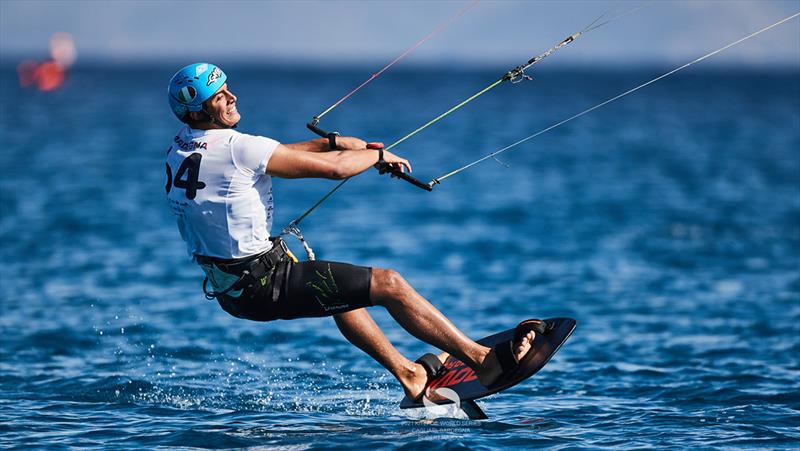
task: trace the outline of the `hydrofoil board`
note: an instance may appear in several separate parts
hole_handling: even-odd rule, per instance
[[[474,400],[506,390],[531,377],[544,367],[570,336],[576,327],[576,321],[571,318],[553,318],[544,320],[547,330],[543,333],[536,333],[531,349],[522,359],[516,369],[504,375],[489,387],[483,386],[472,369],[453,356],[448,357],[444,363],[445,370],[429,382],[425,390],[425,399],[412,400],[406,396],[400,403],[400,409],[421,408],[430,403],[442,405],[460,402],[461,409],[472,419],[484,419],[488,418]],[[515,330],[513,328],[481,339],[477,342],[490,348],[498,344],[513,339]]]

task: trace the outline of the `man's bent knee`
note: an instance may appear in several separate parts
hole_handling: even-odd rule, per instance
[[[373,268],[372,273],[371,288],[370,293],[373,304],[378,305],[386,305],[386,303],[402,299],[405,292],[408,286],[407,282],[403,278],[397,271],[390,269],[383,269]]]

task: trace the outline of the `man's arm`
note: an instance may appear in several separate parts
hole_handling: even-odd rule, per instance
[[[320,138],[302,142],[287,144],[283,145],[291,150],[310,152],[326,152],[331,151],[328,139],[324,138]],[[368,144],[363,140],[353,137],[337,137],[336,140],[337,150],[357,150],[364,149],[369,145],[373,148],[382,147],[383,143],[370,143]]]
[[[295,143],[287,144],[282,144],[287,148],[294,151],[317,152],[325,152],[331,150],[327,139],[320,138],[307,141]]]
[[[271,175],[284,178],[314,178],[343,179],[360,173],[377,163],[379,154],[379,150],[341,151],[312,152],[314,151],[299,152],[286,145],[278,145],[269,160],[266,172]],[[384,161],[402,170],[412,171],[408,161],[387,151],[384,154]]]

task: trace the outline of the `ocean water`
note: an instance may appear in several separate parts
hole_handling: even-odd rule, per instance
[[[201,272],[190,262],[164,198],[164,152],[179,126],[167,109],[164,88],[175,66],[78,67],[60,92],[42,93],[18,88],[13,69],[1,70],[0,247],[0,447],[63,448],[81,446],[117,449],[273,447],[306,448],[635,448],[797,447],[800,443],[800,72],[693,67],[458,175],[428,193],[370,171],[355,178],[303,222],[303,231],[320,258],[396,269],[467,333],[477,339],[529,317],[572,316],[580,323],[574,335],[542,372],[512,390],[479,401],[491,420],[471,421],[432,417],[397,409],[403,391],[387,372],[340,336],[331,318],[259,323],[234,319],[201,295]],[[411,161],[418,177],[429,180],[660,74],[660,68],[612,71],[541,66],[532,82],[501,86],[396,149]],[[324,127],[389,143],[496,78],[505,69],[457,72],[448,67],[392,70],[323,119]],[[370,68],[335,70],[242,66],[226,65],[243,117],[240,130],[289,142],[313,138],[303,124],[370,74]],[[320,180],[276,180],[276,231],[311,205],[336,182]],[[408,335],[377,307],[371,313],[400,351],[412,358],[433,348]]]

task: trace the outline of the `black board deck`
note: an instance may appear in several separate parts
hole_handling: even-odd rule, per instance
[[[451,400],[436,393],[437,388],[447,388],[454,391],[461,401],[465,411],[477,409],[476,414],[470,414],[470,418],[487,418],[474,402],[474,400],[505,390],[514,386],[537,373],[552,357],[570,336],[576,327],[576,320],[569,318],[552,318],[544,321],[552,322],[552,328],[545,334],[536,334],[534,339],[533,348],[524,356],[517,369],[511,373],[503,376],[490,387],[483,386],[478,380],[474,371],[458,359],[451,356],[443,363],[448,370],[438,377],[430,381],[426,389],[426,395],[429,401],[438,404],[450,404]],[[490,347],[513,338],[514,328],[489,336],[477,341],[482,345]],[[400,405],[400,409],[419,408],[424,407],[422,399],[414,400],[404,397]]]

